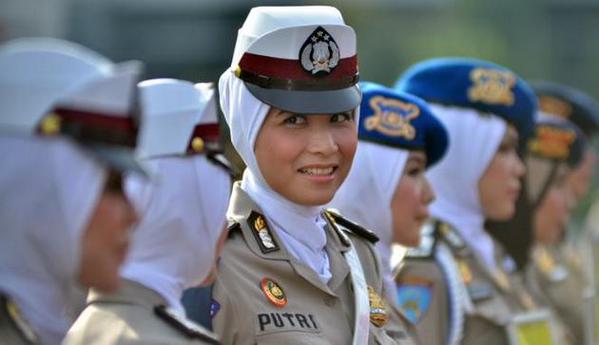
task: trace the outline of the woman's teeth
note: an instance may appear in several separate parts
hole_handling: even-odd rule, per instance
[[[329,168],[310,168],[300,169],[300,172],[305,174],[312,175],[316,176],[329,175],[333,173],[334,169],[335,168],[331,167]]]

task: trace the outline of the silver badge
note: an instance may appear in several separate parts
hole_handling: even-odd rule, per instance
[[[332,36],[323,28],[319,26],[308,38],[300,50],[300,59],[302,67],[313,75],[319,75],[328,74],[338,65],[340,58],[340,54],[338,46]]]

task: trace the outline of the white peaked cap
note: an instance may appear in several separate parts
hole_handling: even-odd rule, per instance
[[[335,113],[353,110],[359,105],[361,97],[358,85],[358,70],[356,50],[356,36],[353,29],[345,24],[341,14],[336,8],[327,6],[282,6],[280,7],[257,7],[252,9],[238,34],[230,73],[242,80],[251,94],[263,103],[288,111],[309,114]]]
[[[138,149],[139,156],[146,158],[168,155],[185,155],[195,127],[200,124],[217,124],[216,109],[214,96],[215,92],[211,83],[202,83],[195,85],[187,81],[172,79],[153,79],[139,83],[142,113],[142,124]]]
[[[142,70],[141,63],[134,61],[114,65],[111,74],[91,81],[83,85],[79,88],[59,99],[56,103],[56,107],[65,108],[103,114],[118,117],[129,117],[134,111],[136,106],[136,85],[139,81]]]
[[[342,58],[356,55],[356,37],[353,29],[346,25],[339,10],[330,6],[273,6],[271,7],[256,7],[251,9],[243,25],[239,30],[231,67],[236,67],[241,57],[245,52],[288,59],[298,59],[300,48],[317,26],[321,26],[331,33],[338,44]]]
[[[0,127],[5,130],[23,132],[29,132],[33,131],[43,116],[52,109],[56,101],[60,98],[94,79],[109,75],[113,67],[111,62],[92,51],[80,45],[62,40],[46,38],[31,38],[11,41],[0,46]]]

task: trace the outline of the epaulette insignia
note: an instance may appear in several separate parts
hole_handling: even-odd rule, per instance
[[[568,271],[561,265],[556,262],[550,252],[544,248],[540,248],[534,252],[534,259],[535,263],[538,268],[550,281],[557,282],[566,279],[568,275]]]
[[[421,232],[421,239],[419,247],[412,247],[407,249],[406,258],[411,259],[427,259],[432,257],[435,249],[437,238],[435,235],[435,227],[430,222],[423,225]]]
[[[373,243],[379,242],[378,236],[371,231],[356,223],[345,218],[338,213],[330,209],[325,211],[325,215],[327,215],[330,220],[341,227],[346,231],[357,235]]]
[[[465,249],[466,245],[464,241],[458,233],[448,224],[440,221],[436,221],[435,224],[436,230],[441,237],[451,248],[456,250],[460,250]]]
[[[427,311],[431,303],[432,295],[432,290],[433,284],[430,280],[418,277],[406,277],[401,279],[397,284],[397,299],[399,307],[402,313],[411,323],[415,325],[420,321]]]
[[[220,343],[216,336],[212,334],[208,331],[203,329],[198,325],[175,312],[163,305],[154,307],[154,312],[158,317],[177,330],[185,335],[186,337],[194,339],[200,339],[210,344],[218,345]]]
[[[28,344],[38,344],[39,342],[38,337],[34,330],[30,325],[23,317],[19,308],[11,299],[5,296],[1,295],[2,307],[16,328],[20,333]]]
[[[264,216],[254,211],[252,211],[247,221],[250,228],[262,252],[262,253],[266,254],[271,252],[278,251],[280,248],[277,243],[272,236],[271,231],[268,225]]]

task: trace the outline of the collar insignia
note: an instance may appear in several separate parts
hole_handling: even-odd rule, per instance
[[[398,100],[385,98],[380,96],[370,99],[370,106],[374,111],[373,115],[366,119],[365,128],[368,130],[376,130],[386,135],[398,137],[403,137],[408,140],[413,140],[416,135],[416,131],[410,121],[416,118],[420,115],[420,109],[415,105],[410,103],[406,103]]]
[[[512,90],[516,83],[516,78],[514,74],[508,71],[502,71],[485,68],[476,68],[471,71],[470,76],[473,84],[468,90],[468,97],[471,102],[480,102],[495,105],[501,105],[510,106],[514,104],[515,100],[514,95]]]
[[[371,323],[378,327],[382,327],[386,324],[388,320],[388,316],[385,304],[383,300],[376,292],[371,286],[368,286],[368,293],[370,308],[370,319]]]
[[[280,285],[273,280],[268,278],[263,278],[260,285],[263,292],[269,301],[270,302],[277,307],[281,308],[287,305],[287,299],[286,295]]]
[[[300,61],[303,69],[315,76],[329,75],[334,68],[338,65],[340,58],[340,52],[337,44],[333,37],[323,28],[319,26],[314,31],[307,39],[300,49]]]
[[[280,250],[277,243],[273,238],[264,216],[256,212],[252,211],[250,215],[247,220],[251,230],[261,250],[264,254]]]

